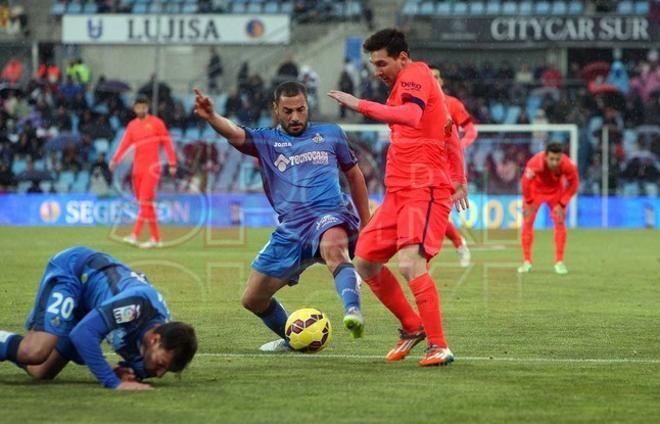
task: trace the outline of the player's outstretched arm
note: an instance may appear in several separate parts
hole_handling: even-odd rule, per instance
[[[101,343],[103,339],[110,331],[105,321],[97,310],[93,310],[92,312],[88,313],[82,321],[76,325],[70,335],[70,339],[78,352],[90,370],[104,387],[121,390],[142,390],[151,389],[150,385],[137,382],[127,381],[123,382],[116,374],[108,362],[104,359],[101,347]]]
[[[357,164],[344,172],[347,178],[353,201],[357,209],[361,222],[361,227],[364,228],[368,222],[370,218],[368,199],[368,192],[364,176],[358,165]]]
[[[240,150],[245,146],[246,140],[246,134],[245,130],[228,119],[215,112],[211,99],[195,87],[194,92],[196,97],[194,111],[199,117],[207,121],[215,131],[224,137],[236,148]]]
[[[390,106],[357,98],[347,93],[335,90],[331,90],[327,95],[344,106],[375,120],[389,124],[398,124],[412,126],[417,126],[422,118],[423,111],[417,104],[410,102],[405,103],[399,106]]]

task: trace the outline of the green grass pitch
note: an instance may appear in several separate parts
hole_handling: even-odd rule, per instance
[[[58,250],[74,245],[85,245],[108,252],[147,274],[164,295],[175,318],[195,325],[200,342],[200,353],[180,379],[171,375],[153,382],[156,390],[142,393],[114,392],[102,388],[85,367],[69,365],[55,381],[35,383],[10,363],[0,363],[0,422],[222,422],[226,423],[331,422],[346,423],[533,422],[657,422],[660,412],[660,248],[658,231],[622,231],[570,230],[566,261],[570,274],[559,277],[552,272],[552,232],[536,232],[534,273],[520,277],[514,272],[521,258],[514,234],[504,235],[495,245],[480,243],[473,253],[474,264],[469,269],[459,269],[453,249],[448,245],[430,268],[441,292],[445,331],[457,361],[448,367],[423,369],[415,363],[424,350],[420,345],[405,362],[388,364],[381,358],[395,342],[397,323],[365,287],[363,291],[366,337],[354,342],[341,326],[342,311],[328,271],[319,265],[308,269],[297,287],[283,289],[278,297],[289,311],[308,306],[325,310],[334,325],[333,340],[323,353],[270,355],[258,353],[258,345],[274,338],[259,320],[241,308],[239,301],[252,259],[270,235],[268,230],[247,230],[242,236],[236,232],[191,233],[175,246],[151,251],[129,248],[112,239],[109,228],[0,228],[0,232],[2,242],[0,296],[0,329],[21,331],[47,259]],[[184,235],[169,228],[168,238]]]

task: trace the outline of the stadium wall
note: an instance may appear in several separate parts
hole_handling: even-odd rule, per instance
[[[137,205],[132,199],[119,197],[101,198],[91,194],[70,195],[44,194],[10,194],[0,196],[0,225],[11,226],[71,226],[122,225],[134,222],[137,212]],[[274,227],[277,223],[277,218],[266,198],[263,194],[224,193],[208,195],[178,194],[163,194],[159,196],[158,208],[159,220],[166,225],[219,228],[243,225],[247,227]],[[489,228],[514,229],[520,227],[520,196],[475,194],[470,197],[470,210],[460,216],[452,213],[452,218],[457,225],[477,229]],[[608,228],[660,228],[660,199],[653,197],[610,197],[609,205]],[[578,227],[585,228],[602,227],[602,201],[601,197],[580,196],[577,217]],[[553,225],[548,211],[546,207],[539,213],[536,223],[536,228],[549,228]],[[375,206],[382,201],[382,196],[371,196]]]

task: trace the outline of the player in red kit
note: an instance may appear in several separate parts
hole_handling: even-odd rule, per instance
[[[404,34],[395,29],[385,29],[374,34],[366,40],[363,47],[368,52],[377,77],[392,88],[386,105],[359,99],[345,92],[331,91],[328,95],[343,105],[373,119],[388,123],[391,130],[391,144],[388,150],[385,180],[386,191],[383,203],[360,234],[356,249],[356,267],[361,276],[378,298],[401,322],[400,337],[395,347],[385,356],[388,361],[403,360],[415,345],[427,338],[428,347],[425,355],[419,363],[423,366],[449,364],[454,358],[444,337],[437,287],[427,270],[427,262],[440,251],[453,200],[465,206],[466,188],[461,149],[455,138],[450,137],[453,124],[448,113],[443,93],[425,63],[411,60]],[[384,264],[398,252],[400,270],[414,295],[418,312],[411,306],[395,276]]]
[[[171,138],[163,121],[157,117],[149,114],[149,100],[143,96],[138,96],[134,103],[134,111],[137,117],[129,122],[128,126],[117,150],[109,165],[110,170],[114,171],[129,148],[133,146],[135,150],[132,171],[132,183],[134,192],[139,204],[139,213],[132,233],[123,240],[127,243],[145,248],[160,247],[161,243],[154,204],[157,189],[162,169],[160,157],[160,147],[164,146],[167,157],[170,175],[176,175],[176,157]],[[144,222],[148,221],[151,231],[151,240],[140,244],[138,241]]]
[[[459,137],[458,128],[462,129],[463,135],[459,140],[462,149],[466,148],[474,142],[478,136],[478,132],[472,121],[472,118],[461,101],[458,98],[445,94],[449,114],[456,127],[452,132],[453,137]],[[469,266],[471,259],[471,254],[464,237],[462,237],[450,220],[446,229],[445,236],[451,240],[459,257],[460,266],[465,267]],[[442,89],[444,84],[440,70],[437,66],[431,66],[430,68],[433,76],[436,80]]]
[[[521,273],[526,273],[532,271],[532,259],[533,227],[535,218],[539,208],[543,203],[547,203],[550,209],[555,229],[555,273],[564,274],[568,272],[563,260],[567,234],[565,223],[566,208],[571,198],[576,194],[579,184],[579,179],[576,165],[570,159],[566,154],[562,153],[562,146],[557,143],[549,143],[544,152],[537,153],[528,161],[522,177],[523,207],[523,223],[521,239],[524,259],[524,263],[517,270]]]

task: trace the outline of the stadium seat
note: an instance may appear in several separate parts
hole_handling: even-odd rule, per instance
[[[455,2],[454,5],[453,9],[453,13],[457,15],[464,15],[468,14],[468,4],[465,2]]]
[[[34,170],[39,171],[45,171],[46,169],[46,164],[44,160],[42,159],[41,159],[33,162]]]
[[[519,3],[518,13],[521,15],[531,15],[533,11],[533,3],[530,1],[523,1]]]
[[[48,180],[42,180],[44,181],[40,181],[39,186],[41,190],[45,193],[49,193],[51,190],[53,185],[52,181]]]
[[[447,16],[451,15],[451,3],[444,1],[442,3],[438,3],[438,5],[435,9],[435,15]],[[433,14],[434,10],[433,2],[425,1],[419,8],[419,15],[429,15]]]
[[[107,153],[109,149],[110,145],[109,141],[106,139],[97,139],[93,141],[94,149],[95,149],[97,153]]]
[[[98,7],[96,3],[86,3],[83,8],[83,13],[86,14],[94,14],[98,12]]]
[[[521,111],[521,107],[520,106],[512,105],[507,108],[506,114],[503,123],[506,124],[516,124],[520,115]]]
[[[172,14],[176,14],[180,13],[180,5],[176,3],[168,3],[165,8],[165,13]]]
[[[109,117],[109,122],[111,126],[111,128],[115,131],[116,131],[120,128],[121,124],[121,123],[118,117],[114,115],[113,115]]]
[[[546,15],[550,13],[551,11],[551,5],[549,2],[545,1],[540,1],[535,3],[535,10],[534,10],[537,15]]]
[[[354,1],[349,3],[348,3],[345,8],[345,16],[348,17],[352,18],[359,17],[362,13],[362,7],[361,3]]]
[[[481,15],[485,14],[485,6],[483,2],[479,1],[474,1],[476,2],[470,2],[469,5],[469,13],[472,15]]]
[[[133,5],[132,12],[132,13],[137,14],[146,14],[148,11],[148,5],[143,3],[136,3]]]
[[[181,13],[186,14],[193,14],[198,12],[198,4],[196,3],[185,3],[181,8]]]
[[[418,15],[429,16],[436,12],[435,10],[434,3],[431,1],[425,1],[420,5]],[[439,10],[441,6],[446,6],[447,12],[444,14],[449,14],[450,12],[450,7],[448,3],[440,3],[438,6],[438,10]]]
[[[63,3],[59,2],[55,2],[52,7],[51,10],[51,15],[58,16],[65,14],[66,10],[66,5]]]
[[[617,6],[617,13],[622,14],[632,14],[633,12],[633,2],[631,1],[623,0],[625,1],[620,1]]]
[[[487,3],[486,8],[486,14],[489,15],[496,15],[500,14],[501,6],[500,2],[491,0]]]
[[[266,13],[271,14],[275,14],[279,12],[279,7],[277,2],[275,1],[270,1],[264,4],[263,12]]]
[[[27,162],[28,161],[24,160],[15,159],[12,165],[12,172],[16,175],[17,175],[24,171],[27,167]]]
[[[490,109],[489,107],[491,118],[497,123],[502,123],[505,119],[505,115],[506,111],[505,106],[501,103],[497,102],[490,105]]]
[[[70,3],[69,4],[66,11],[67,14],[81,14],[83,11],[83,5],[79,2],[75,1]]]
[[[292,14],[293,10],[293,2],[291,1],[286,1],[280,4],[280,12],[286,14]]]
[[[153,2],[149,7],[149,13],[156,14],[164,13],[163,12],[163,6],[161,3],[157,2]]]
[[[554,15],[564,15],[568,13],[568,6],[565,1],[557,1],[557,0],[552,3],[551,12]]]
[[[507,1],[502,3],[502,9],[501,13],[504,15],[514,15],[518,14],[518,4],[515,2],[511,1]]]
[[[262,4],[260,3],[256,3],[252,2],[248,4],[247,9],[247,13],[261,13],[262,11]]]
[[[584,4],[580,1],[574,1],[576,0],[572,1],[568,4],[568,13],[571,15],[578,15],[583,13],[584,9]]]
[[[55,192],[65,194],[70,192],[70,184],[64,183],[59,181],[54,184]]]
[[[245,3],[233,2],[231,8],[231,12],[234,13],[239,14],[243,14],[247,12],[247,6]]]
[[[635,4],[635,13],[641,15],[645,15],[649,14],[650,9],[649,6],[649,1],[637,1]]]
[[[22,194],[26,193],[29,188],[31,187],[32,183],[31,181],[19,181],[17,187],[17,192],[21,194]]]
[[[70,185],[74,182],[76,178],[74,173],[70,171],[62,171],[59,176],[58,179],[58,183],[66,184]]]

